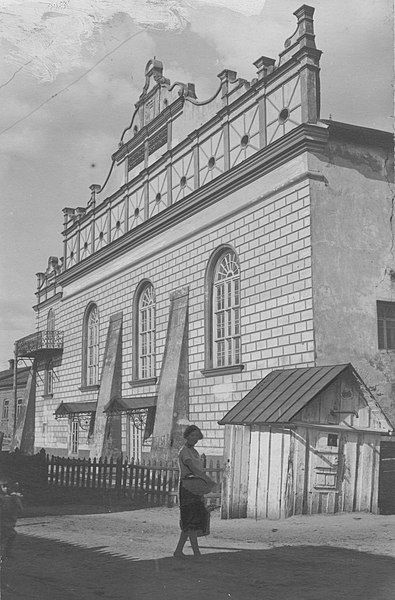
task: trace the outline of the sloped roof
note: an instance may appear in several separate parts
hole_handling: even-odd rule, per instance
[[[236,405],[218,422],[222,425],[229,424],[242,424],[247,425],[282,422],[288,422],[309,402],[329,385],[337,376],[348,368],[352,368],[350,364],[340,365],[300,368],[273,371],[263,379]]]
[[[0,389],[5,388],[13,388],[13,379],[14,375],[12,370],[8,369],[0,372]],[[17,387],[25,386],[27,382],[30,369],[30,367],[24,367],[22,368],[18,368],[17,373]]]
[[[137,397],[116,398],[109,402],[104,408],[104,412],[124,412],[142,409],[151,407],[156,406],[157,396],[135,396]]]

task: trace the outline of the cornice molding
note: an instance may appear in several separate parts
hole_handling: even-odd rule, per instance
[[[61,274],[58,279],[60,284],[65,285],[121,255],[128,250],[156,236],[175,224],[197,213],[237,190],[270,172],[306,151],[315,151],[322,150],[328,140],[328,127],[323,125],[302,124],[275,142],[257,152],[242,163],[225,172],[212,181],[199,188],[180,201],[172,205],[154,217],[144,222],[115,241],[101,249]]]
[[[58,292],[53,296],[52,297],[47,299],[42,302],[38,302],[37,304],[32,307],[35,312],[50,305],[54,303],[62,298],[63,294],[62,292]]]

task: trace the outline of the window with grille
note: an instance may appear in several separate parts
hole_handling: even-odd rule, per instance
[[[97,306],[95,305],[90,308],[86,323],[86,384],[89,386],[99,384],[99,316]]]
[[[17,401],[17,406],[16,417],[17,421],[19,421],[21,414],[22,410],[22,406],[23,402],[22,398],[18,398]]]
[[[378,301],[377,304],[378,337],[378,349],[395,349],[395,302],[390,302]]]
[[[155,376],[155,297],[153,285],[147,285],[143,290],[139,299],[139,314],[138,341],[139,347],[138,351],[139,359],[139,371],[138,376],[142,379],[147,379]]]
[[[69,446],[70,452],[73,456],[78,454],[79,440],[79,426],[78,419],[71,419],[70,422],[70,441]]]
[[[213,317],[212,321],[213,325],[212,339],[213,341],[213,367],[220,367],[241,364],[240,312],[240,272],[238,260],[233,251],[228,251],[219,259],[214,272],[212,305]]]
[[[45,374],[45,395],[52,395],[53,393],[54,374],[52,360],[47,363]]]
[[[3,401],[3,408],[2,415],[2,419],[7,420],[9,419],[9,399],[8,401],[7,399]]]

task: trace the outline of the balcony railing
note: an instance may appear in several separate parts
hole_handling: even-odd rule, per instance
[[[63,350],[63,331],[52,331],[39,331],[20,339],[16,343],[16,355],[20,357],[33,357],[40,354],[47,354],[56,353]]]

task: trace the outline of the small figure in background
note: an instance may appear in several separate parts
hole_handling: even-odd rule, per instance
[[[15,530],[16,523],[18,518],[23,513],[22,497],[23,497],[19,490],[19,484],[16,482],[12,484],[5,480],[0,481],[0,540],[1,554],[0,558],[1,562],[10,557],[13,543],[17,534]]]

